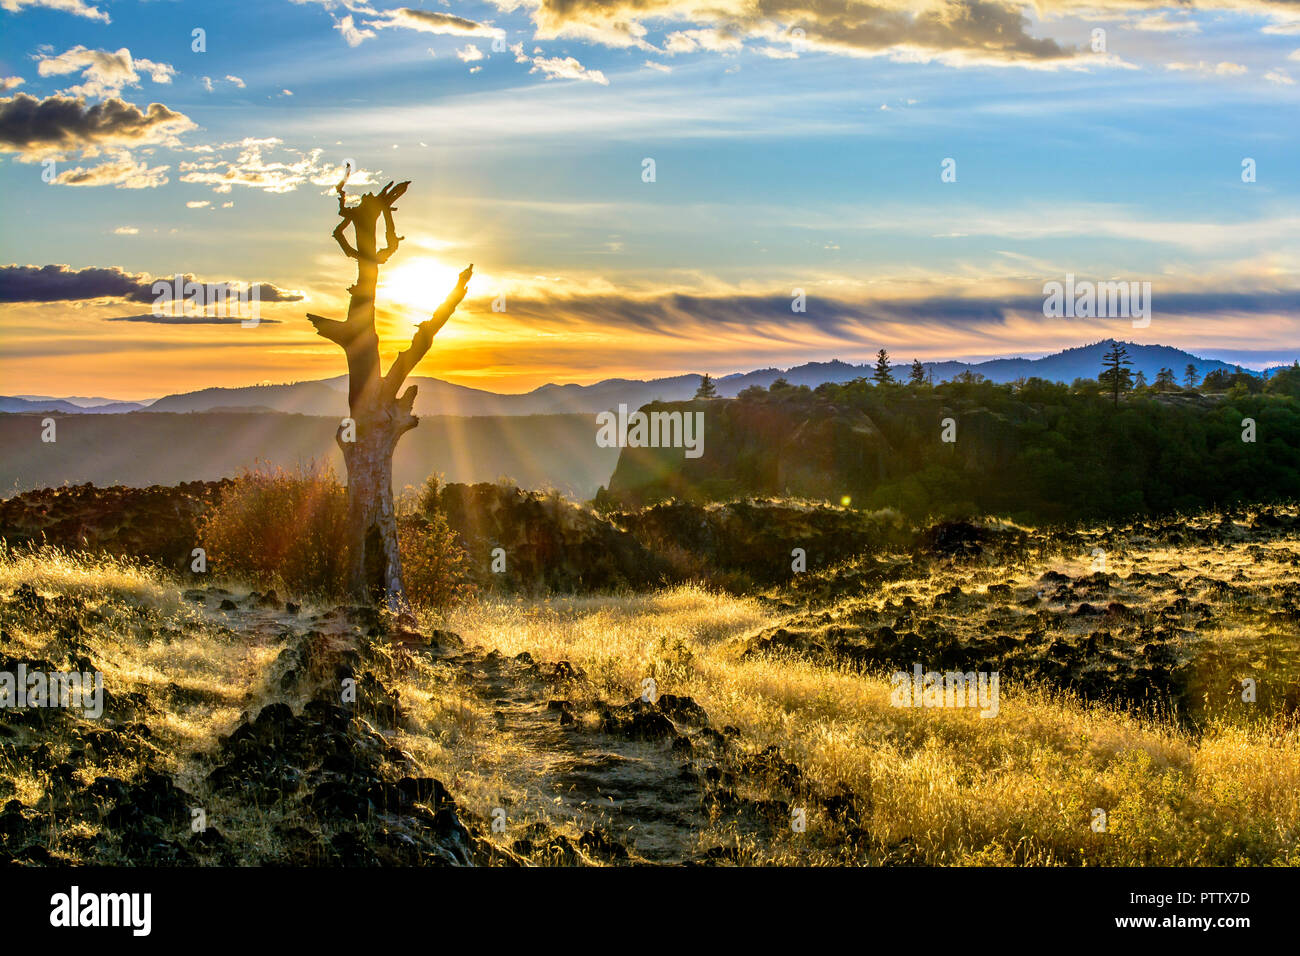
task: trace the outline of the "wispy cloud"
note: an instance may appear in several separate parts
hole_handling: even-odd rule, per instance
[[[0,0],[0,9],[10,12],[17,13],[27,9],[33,9],[40,8],[61,11],[88,19],[100,21],[107,24],[111,21],[108,14],[97,7],[80,0]]]
[[[404,29],[430,34],[475,37],[489,37],[504,36],[504,31],[490,25],[451,14],[404,7],[387,12],[371,20],[364,21],[366,26],[376,29]],[[374,36],[373,31],[367,31],[366,36]]]
[[[549,79],[569,79],[590,81],[602,85],[609,85],[609,81],[600,70],[592,70],[585,67],[574,57],[556,58],[535,57],[531,72],[541,72]]]
[[[179,163],[180,182],[213,186],[214,192],[221,194],[229,193],[237,186],[273,193],[289,193],[307,184],[332,187],[343,178],[346,157],[340,156],[327,161],[321,148],[305,152],[284,145],[280,139],[274,137],[258,138],[250,137],[238,142],[194,148],[205,158]],[[375,183],[373,172],[360,168],[352,168],[349,175],[349,184],[354,187]],[[233,158],[223,155],[232,151],[237,152]],[[274,158],[267,154],[278,154],[284,158]]]
[[[38,74],[43,77],[81,73],[82,82],[60,92],[65,95],[95,98],[120,94],[125,87],[139,87],[141,78],[140,71],[146,73],[154,83],[169,84],[176,71],[170,64],[133,57],[128,49],[124,47],[116,51],[94,50],[79,45],[57,55],[38,55]]]

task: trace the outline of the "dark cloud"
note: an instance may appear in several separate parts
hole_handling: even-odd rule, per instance
[[[9,265],[0,267],[0,303],[72,301],[105,298],[119,298],[130,302],[153,303],[159,296],[152,290],[155,282],[174,283],[175,276],[151,277],[144,274],[130,274],[116,267],[90,267],[76,271],[65,265],[28,266]],[[301,302],[304,297],[299,293],[280,289],[271,283],[257,283],[261,303]],[[183,274],[181,282],[198,281],[193,275]],[[127,316],[124,320],[137,320]]]
[[[152,103],[144,110],[115,96],[89,106],[85,99],[57,95],[39,100],[23,92],[0,100],[0,152],[13,152],[28,160],[63,151],[82,150],[92,147],[126,147],[166,142],[179,133],[194,128],[195,124],[186,116],[159,103]]]
[[[104,321],[146,323],[166,325],[216,325],[239,324],[246,320],[239,317],[227,317],[196,315],[179,315],[175,316],[144,314],[115,317],[108,318]],[[268,319],[259,319],[257,324],[279,324],[280,320]]]
[[[1041,293],[997,298],[939,297],[852,302],[818,296],[813,288],[808,290],[805,313],[792,312],[790,296],[718,296],[672,295],[643,299],[601,295],[549,300],[511,298],[510,313],[545,321],[591,323],[669,334],[708,328],[740,330],[760,328],[796,330],[809,327],[849,337],[871,323],[915,322],[955,327],[995,325],[1007,321],[1013,314],[1041,313],[1044,297]],[[1221,292],[1162,292],[1153,288],[1153,315],[1217,316],[1293,314],[1300,311],[1300,289],[1249,293]]]
[[[581,36],[617,46],[648,46],[643,20],[677,21],[728,35],[784,43],[798,37],[808,48],[858,55],[871,55],[888,51],[916,51],[928,54],[957,54],[968,59],[1004,62],[1041,62],[1076,58],[1081,51],[1028,33],[1030,24],[1021,4],[999,0],[937,0],[903,5],[821,0],[719,0],[703,6],[695,0],[540,0],[533,14],[540,37]],[[716,42],[696,29],[667,38],[668,52],[689,52],[697,48],[718,48]],[[514,6],[512,0],[495,0],[500,7]]]

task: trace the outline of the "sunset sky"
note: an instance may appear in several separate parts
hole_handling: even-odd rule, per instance
[[[378,301],[387,360],[474,262],[472,291],[416,372],[502,392],[607,378],[731,372],[835,358],[862,363],[884,346],[897,360],[1037,355],[1114,336],[1262,367],[1300,358],[1300,5],[1262,0],[1214,0],[1166,6],[1141,0],[871,0],[504,0],[412,6],[295,0],[220,3],[125,0],[0,0],[0,393],[147,398],[178,391],[332,377],[345,371],[340,350],[314,334],[305,312],[342,317],[354,271],[329,235],[338,220],[332,189],[347,159],[359,165],[352,193],[411,179],[396,216],[402,247],[382,273]],[[175,274],[269,285],[260,326],[152,316],[151,283]],[[1154,318],[1140,330],[1125,319],[1044,319],[1042,284],[1065,277],[1151,281]],[[793,290],[806,292],[807,312],[791,312]],[[956,182],[941,181],[944,159],[955,159]],[[643,160],[654,159],[655,182],[643,182]]]

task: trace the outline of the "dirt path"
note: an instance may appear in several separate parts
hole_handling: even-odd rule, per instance
[[[711,764],[712,747],[692,742],[708,724],[662,716],[650,726],[620,712],[629,704],[580,713],[561,695],[570,679],[561,663],[558,678],[555,663],[538,664],[526,657],[514,659],[473,648],[409,644],[406,653],[424,654],[454,668],[459,685],[490,708],[495,721],[491,731],[510,752],[526,755],[511,776],[535,797],[529,809],[546,808],[546,827],[515,825],[506,831],[506,844],[522,849],[522,856],[582,863],[586,859],[680,863],[697,855],[700,835],[709,824],[700,764]],[[317,613],[289,610],[271,596],[233,593],[215,588],[185,592],[215,628],[232,630],[250,647],[289,648],[310,633],[325,652],[341,654],[358,647],[359,625],[338,609]],[[252,709],[276,699],[273,692]],[[277,675],[266,675],[273,686]]]

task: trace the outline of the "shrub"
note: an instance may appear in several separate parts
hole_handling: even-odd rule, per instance
[[[466,555],[456,542],[454,533],[448,526],[445,516],[439,514],[430,520],[421,515],[403,517],[399,523],[399,543],[407,598],[414,604],[434,609],[445,609],[468,600],[474,593]]]
[[[346,581],[346,492],[328,466],[300,467],[292,472],[260,463],[242,473],[223,491],[215,507],[205,515],[199,526],[199,540],[206,551],[210,569],[217,574],[245,579],[263,586],[277,585],[292,593],[342,594]]]
[[[435,609],[445,609],[467,600],[474,592],[467,556],[458,543],[439,505],[440,481],[438,475],[428,477],[417,495],[415,511],[399,518],[399,540],[405,588],[412,603]]]

